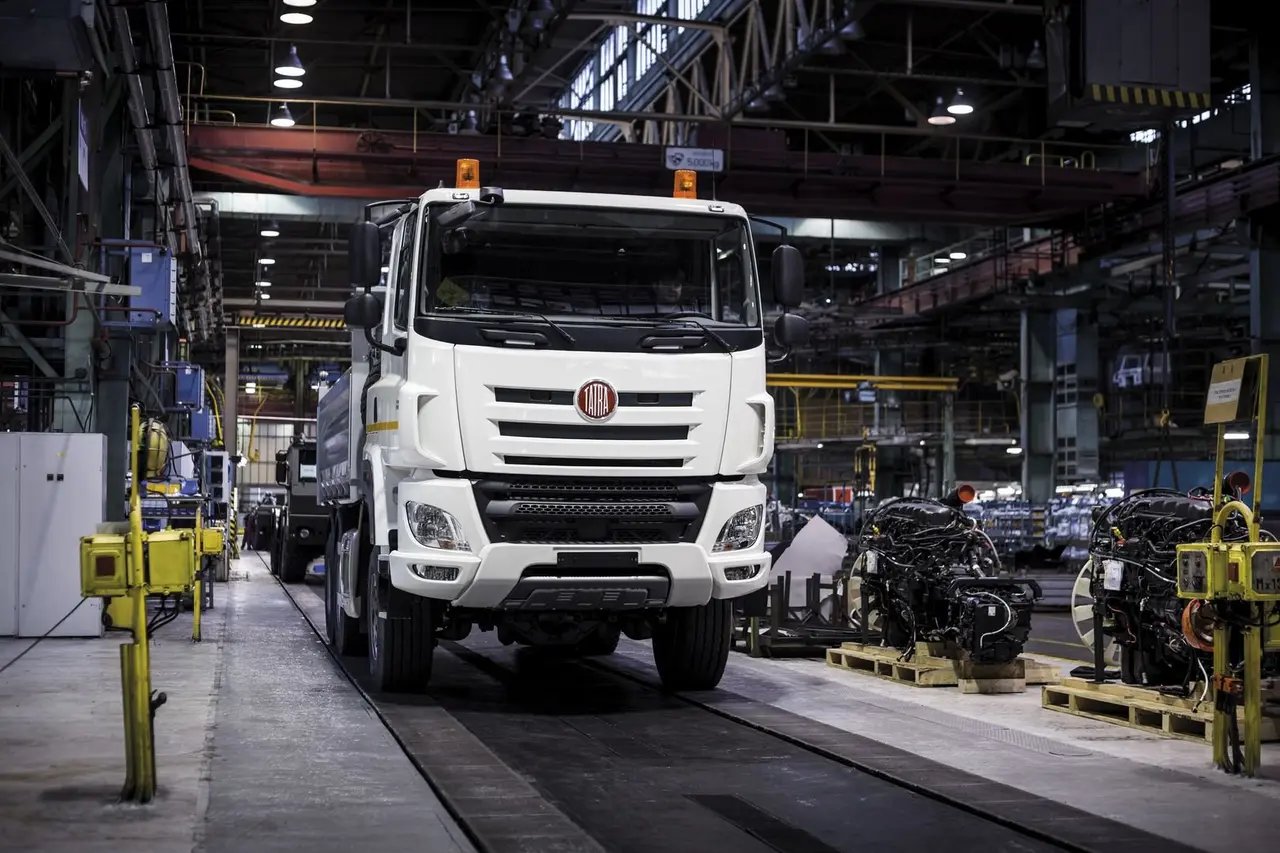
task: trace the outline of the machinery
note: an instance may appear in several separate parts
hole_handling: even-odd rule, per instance
[[[963,484],[942,500],[896,497],[867,512],[858,541],[859,552],[850,577],[851,620],[860,627],[878,628],[884,644],[897,647],[910,657],[918,641],[950,643],[976,663],[1002,663],[1017,659],[1029,634],[1032,606],[1041,593],[1035,581],[994,577],[1001,564],[992,542],[962,509],[975,495],[973,487]]]
[[[270,554],[270,570],[287,583],[296,583],[305,579],[307,568],[311,561],[324,555],[330,522],[328,511],[318,503],[317,482],[317,445],[313,440],[295,440],[288,450],[277,452],[276,469],[276,482],[286,488],[285,502],[277,508]]]
[[[721,679],[731,639],[731,601],[766,585],[771,561],[763,548],[764,485],[759,481],[773,453],[773,402],[765,385],[766,341],[750,224],[744,210],[732,204],[697,199],[694,172],[676,172],[674,198],[481,189],[477,161],[461,160],[455,185],[399,202],[377,219],[372,204],[353,231],[350,259],[354,283],[366,291],[348,301],[345,319],[356,330],[351,370],[319,401],[320,490],[332,513],[327,595],[330,637],[341,652],[352,653],[367,640],[371,672],[380,690],[417,690],[427,683],[436,638],[463,638],[473,627],[495,631],[505,643],[557,646],[587,654],[611,653],[620,637],[651,638],[663,684],[675,688],[711,688]],[[786,244],[772,257],[773,295],[785,307],[799,303],[803,259]],[[804,339],[805,321],[784,311],[774,331],[781,346]]]

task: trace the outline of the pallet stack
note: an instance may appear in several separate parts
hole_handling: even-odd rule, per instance
[[[866,673],[897,682],[922,687],[959,687],[961,693],[976,694],[1022,693],[1028,684],[1049,684],[1057,681],[1057,670],[1053,667],[1024,656],[1008,663],[984,664],[965,659],[959,649],[950,644],[919,642],[910,658],[896,648],[847,643],[827,651],[827,663],[832,666]]]

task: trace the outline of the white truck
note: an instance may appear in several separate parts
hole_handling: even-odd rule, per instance
[[[760,480],[773,452],[773,402],[767,390],[764,316],[749,218],[738,205],[696,199],[691,172],[678,174],[674,198],[480,188],[474,161],[460,161],[458,185],[397,202],[379,219],[372,204],[351,234],[350,274],[357,291],[344,312],[353,337],[352,367],[318,405],[318,486],[331,518],[326,567],[328,633],[340,654],[367,653],[372,677],[382,691],[414,691],[426,687],[437,640],[465,638],[473,628],[496,631],[503,644],[556,645],[583,654],[609,654],[622,634],[651,642],[663,684],[674,689],[711,688],[721,679],[731,639],[731,600],[767,585],[771,558],[763,549],[765,487]],[[797,249],[783,244],[771,257],[773,299],[784,308],[772,332],[783,348],[804,341],[808,326],[788,309],[800,303],[804,265]]]

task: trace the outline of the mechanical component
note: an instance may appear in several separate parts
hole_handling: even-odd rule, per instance
[[[851,620],[860,619],[862,596],[866,596],[869,627],[880,627],[884,642],[910,653],[918,640],[951,642],[978,663],[1012,662],[1021,652],[1030,630],[1031,608],[1040,591],[1032,581],[992,577],[1001,565],[992,542],[961,509],[973,496],[972,487],[962,486],[942,501],[898,497],[869,512],[859,538],[857,600]]]

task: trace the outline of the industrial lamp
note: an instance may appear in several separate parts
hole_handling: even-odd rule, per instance
[[[945,126],[954,124],[956,120],[955,116],[948,112],[942,96],[938,96],[933,111],[927,119],[928,123],[935,126]]]
[[[947,112],[953,115],[959,116],[973,114],[974,107],[964,94],[962,88],[957,88],[955,94],[947,108]]]
[[[288,107],[287,103],[282,103],[271,116],[270,123],[272,126],[286,128],[293,127],[296,123]]]
[[[300,77],[305,75],[305,69],[299,57],[296,45],[291,45],[287,57],[278,64],[275,69],[276,74],[286,77]]]

